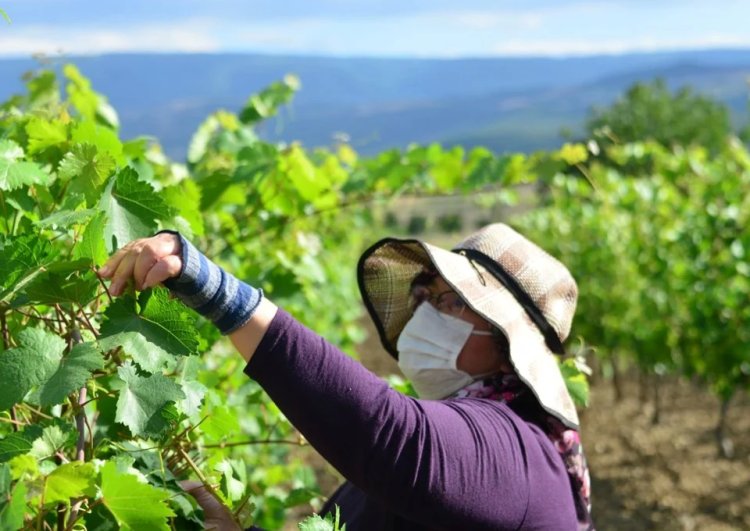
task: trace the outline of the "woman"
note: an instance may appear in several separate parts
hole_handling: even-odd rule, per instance
[[[482,228],[450,251],[416,240],[384,239],[369,248],[359,261],[358,276],[361,294],[385,347],[412,382],[421,399],[412,399],[390,389],[384,382],[271,303],[259,290],[241,282],[208,260],[179,234],[167,232],[128,244],[110,259],[99,274],[112,280],[110,292],[119,296],[131,278],[139,291],[162,282],[186,304],[213,321],[247,361],[246,375],[255,378],[306,439],[349,480],[330,499],[323,512],[338,504],[347,529],[461,529],[594,529],[589,515],[588,473],[577,434],[578,417],[555,360],[570,329],[577,296],[575,281],[563,265],[507,225],[497,223]],[[207,518],[224,518],[221,508],[199,489],[192,491],[206,509]]]

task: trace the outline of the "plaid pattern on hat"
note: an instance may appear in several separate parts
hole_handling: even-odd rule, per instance
[[[398,356],[396,345],[398,337],[415,309],[411,293],[411,283],[416,276],[426,269],[435,269],[473,310],[504,333],[510,346],[510,360],[519,376],[530,388],[545,409],[570,427],[578,427],[578,416],[559,369],[555,353],[562,353],[562,344],[569,334],[577,301],[577,286],[571,274],[563,264],[507,225],[496,223],[487,226],[469,236],[450,251],[419,240],[387,238],[376,243],[363,254],[358,265],[358,281],[363,300],[375,324],[385,349],[394,357]]]

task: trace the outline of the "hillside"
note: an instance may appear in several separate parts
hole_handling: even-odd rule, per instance
[[[562,58],[513,58],[441,60],[270,56],[230,54],[129,54],[70,58],[112,102],[120,114],[124,136],[152,135],[161,139],[168,154],[182,159],[191,134],[206,114],[218,108],[237,109],[248,95],[287,73],[296,73],[304,86],[293,104],[278,121],[268,124],[263,134],[273,140],[299,140],[308,146],[329,145],[336,134],[344,132],[361,152],[369,153],[414,142],[438,142],[488,146],[499,151],[549,148],[560,142],[560,128],[579,129],[591,105],[606,105],[634,81],[663,77],[674,86],[688,84],[729,104],[737,121],[743,119],[748,91],[746,81],[750,73],[750,51],[732,50]],[[0,60],[0,99],[20,90],[20,75],[37,64],[30,60]]]

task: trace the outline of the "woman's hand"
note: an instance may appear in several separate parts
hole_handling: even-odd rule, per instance
[[[204,525],[206,530],[221,531],[241,531],[241,527],[236,523],[230,510],[217,499],[201,482],[193,481],[184,481],[179,483],[183,489],[195,499],[204,512]]]
[[[136,290],[141,291],[179,275],[182,268],[181,250],[180,241],[177,235],[170,233],[161,233],[151,237],[132,241],[116,252],[98,272],[100,277],[111,280],[109,291],[111,295],[121,295],[132,278]]]

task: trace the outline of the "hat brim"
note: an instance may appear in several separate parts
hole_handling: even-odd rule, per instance
[[[415,277],[426,269],[434,269],[461,297],[470,308],[504,333],[510,345],[510,361],[520,379],[526,383],[544,409],[568,426],[577,429],[579,423],[577,413],[559,368],[557,357],[548,347],[541,332],[532,321],[522,306],[503,284],[481,265],[456,252],[449,251],[416,239],[384,238],[368,248],[359,260],[357,271],[358,282],[363,301],[374,323],[384,347],[394,358],[398,359],[397,340],[414,311],[414,302],[411,296],[411,285]]]

